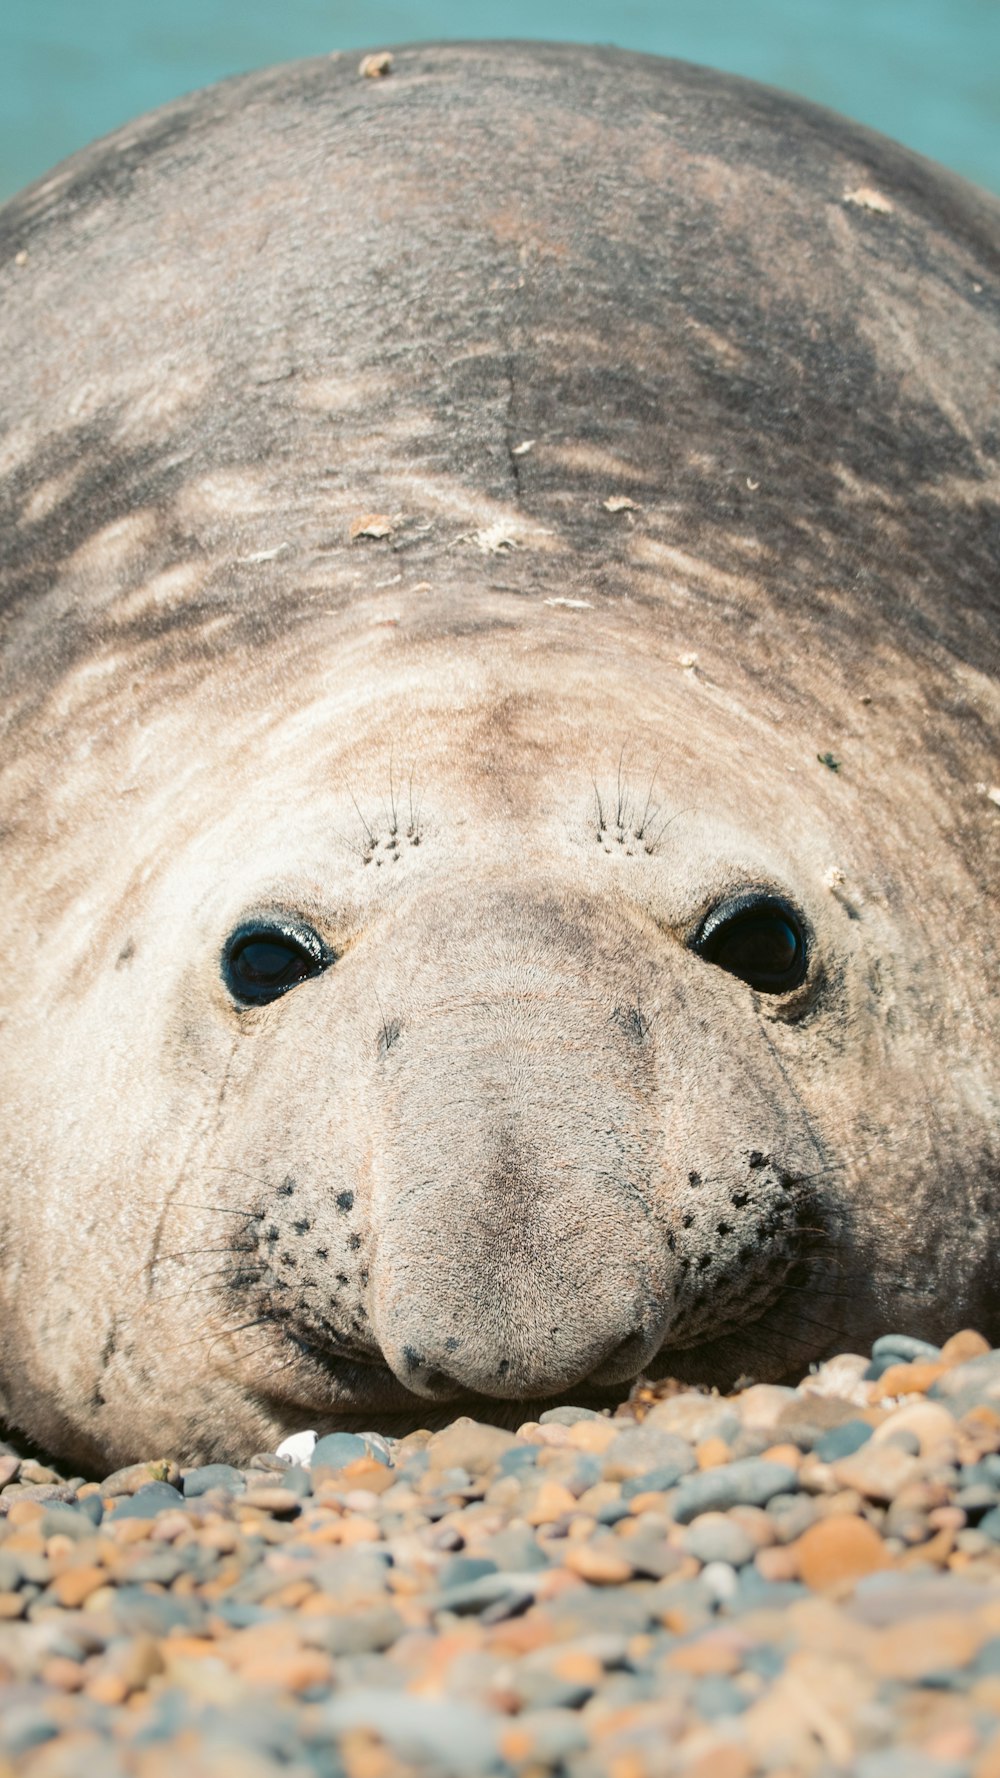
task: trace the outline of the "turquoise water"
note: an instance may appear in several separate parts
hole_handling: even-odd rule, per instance
[[[471,9],[465,0],[382,0],[364,5],[325,0],[35,0],[8,0],[0,9],[0,198],[7,196],[79,146],[150,107],[231,73],[294,57],[431,38],[529,37],[607,42],[703,62],[802,93],[888,133],[1000,192],[1000,3],[996,0],[575,0],[490,0]]]

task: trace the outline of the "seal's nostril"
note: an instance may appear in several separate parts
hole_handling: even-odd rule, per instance
[[[441,1371],[436,1369],[428,1370],[421,1380],[424,1391],[437,1395],[441,1394],[447,1396],[454,1395],[456,1386],[454,1380]]]

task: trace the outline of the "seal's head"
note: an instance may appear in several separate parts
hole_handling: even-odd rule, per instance
[[[80,1461],[120,1461],[153,1448],[241,1457],[305,1423],[415,1423],[464,1403],[502,1417],[569,1395],[607,1402],[643,1371],[712,1383],[783,1375],[887,1325],[933,1334],[968,1319],[997,1334],[992,1197],[997,1167],[995,854],[997,435],[987,367],[999,357],[997,206],[890,145],[803,105],[700,71],[610,52],[481,47],[402,51],[383,81],[334,60],[256,76],[184,102],[79,157],[2,213],[3,769],[5,1165],[0,1195],[3,1408],[13,1423]]]

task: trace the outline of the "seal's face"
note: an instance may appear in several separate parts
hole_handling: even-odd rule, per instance
[[[477,639],[438,640],[400,657],[390,628],[362,613],[352,682],[330,684],[338,632],[327,623],[318,672],[279,648],[158,708],[141,698],[83,770],[123,791],[100,805],[86,904],[63,875],[38,885],[56,918],[30,1007],[48,1007],[48,1069],[61,1091],[39,1111],[33,1141],[63,1185],[63,1214],[47,1228],[44,1273],[68,1271],[83,1229],[95,1260],[86,1288],[60,1299],[61,1341],[44,1331],[33,1356],[47,1391],[95,1448],[250,1451],[303,1423],[346,1415],[421,1422],[437,1404],[478,1399],[478,1412],[523,1416],[525,1402],[614,1398],[643,1370],[713,1381],[779,1375],[909,1309],[915,1293],[891,1245],[933,1154],[937,1113],[922,1116],[910,1079],[920,1050],[893,1051],[872,1002],[911,1002],[907,917],[884,919],[881,867],[851,868],[867,851],[858,800],[827,770],[805,805],[803,748],[734,690],[718,696],[712,669],[590,630],[577,613]],[[909,1105],[908,1177],[873,1195],[870,1078]],[[942,1241],[919,1289],[924,1326],[955,1256]],[[385,710],[405,711],[406,758],[386,743]],[[95,1100],[107,1107],[99,1145],[79,1143]]]
[[[517,1419],[565,1395],[614,1400],[642,1370],[708,1383],[781,1376],[890,1325],[930,1336],[971,1320],[997,1335],[994,1222],[1000,967],[995,914],[996,572],[997,210],[896,150],[803,106],[690,69],[595,50],[433,47],[403,52],[381,83],[329,61],[262,75],[192,100],[81,158],[0,216],[0,537],[3,541],[0,814],[7,969],[0,981],[7,1147],[0,1185],[0,1410],[50,1449],[101,1463],[159,1450],[240,1457],[307,1423],[415,1423],[459,1404]]]

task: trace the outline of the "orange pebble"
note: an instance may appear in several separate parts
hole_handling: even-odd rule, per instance
[[[941,1362],[949,1366],[954,1366],[989,1353],[991,1349],[988,1341],[979,1333],[972,1329],[965,1329],[958,1332],[945,1342],[940,1355]]]
[[[695,1445],[695,1455],[699,1470],[705,1470],[724,1465],[731,1460],[732,1452],[726,1441],[717,1437],[710,1437]]]
[[[107,1582],[107,1570],[97,1566],[89,1566],[76,1569],[67,1569],[57,1576],[52,1584],[52,1591],[59,1604],[68,1609],[78,1608],[92,1594]]]
[[[748,1752],[737,1746],[730,1743],[719,1745],[706,1751],[685,1768],[685,1778],[751,1778],[753,1763]]]
[[[873,1399],[880,1400],[889,1397],[911,1394],[926,1394],[932,1385],[945,1373],[949,1366],[941,1361],[922,1360],[894,1365],[887,1369],[872,1387]]]
[[[619,1583],[629,1579],[633,1571],[631,1563],[613,1549],[605,1545],[595,1546],[584,1542],[572,1544],[566,1548],[563,1565],[572,1573],[593,1584],[602,1585]]]
[[[127,1683],[119,1674],[104,1672],[95,1675],[86,1681],[85,1689],[88,1697],[96,1703],[112,1706],[123,1704],[129,1691]]]
[[[218,1645],[214,1640],[187,1634],[173,1633],[161,1643],[161,1651],[168,1664],[173,1660],[194,1659],[218,1655],[219,1651]]]
[[[576,1499],[563,1484],[549,1480],[541,1482],[533,1501],[525,1515],[527,1523],[533,1527],[554,1522],[565,1513],[573,1513],[576,1509]]]
[[[795,1554],[800,1577],[809,1587],[818,1590],[853,1582],[890,1564],[880,1536],[866,1520],[858,1516],[838,1514],[820,1520],[809,1528],[791,1547]]]
[[[984,1638],[982,1628],[975,1620],[955,1612],[941,1612],[912,1617],[883,1631],[874,1645],[869,1658],[873,1670],[879,1677],[914,1681],[931,1672],[965,1667],[973,1660]]]
[[[45,1508],[43,1504],[35,1500],[15,1499],[10,1506],[6,1516],[8,1525],[23,1527],[34,1525],[43,1515]]]
[[[551,1662],[551,1671],[559,1678],[570,1684],[588,1686],[595,1689],[600,1685],[603,1678],[603,1668],[599,1660],[593,1655],[581,1650],[570,1650],[563,1653],[556,1653]]]
[[[288,1583],[273,1594],[266,1595],[268,1608],[297,1609],[315,1592],[314,1584],[306,1578]]]
[[[261,1686],[298,1693],[315,1685],[329,1685],[332,1681],[333,1671],[331,1659],[319,1650],[300,1649],[265,1651],[240,1666],[240,1675],[248,1686]]]
[[[500,1738],[500,1749],[502,1757],[510,1764],[521,1765],[527,1761],[534,1748],[535,1738],[531,1733],[516,1725],[503,1731]]]
[[[762,1579],[771,1582],[793,1581],[799,1579],[799,1571],[797,1553],[794,1545],[781,1546],[774,1545],[759,1549],[754,1559],[755,1566]]]
[[[766,1449],[762,1454],[761,1461],[778,1462],[798,1470],[802,1462],[803,1454],[796,1445],[789,1443],[779,1443]]]
[[[667,1502],[666,1494],[661,1491],[650,1491],[632,1496],[628,1503],[632,1515],[639,1516],[648,1511],[659,1512],[666,1510]]]
[[[379,1525],[373,1520],[366,1517],[359,1516],[339,1521],[341,1533],[340,1542],[347,1547],[356,1544],[379,1542],[381,1535]]]
[[[738,1671],[742,1663],[741,1652],[730,1638],[716,1634],[706,1635],[673,1651],[668,1657],[666,1666],[693,1676],[730,1675]]]
[[[596,1455],[602,1454],[618,1435],[620,1428],[609,1419],[597,1421],[581,1421],[568,1428],[568,1437],[567,1442],[571,1447]]]

